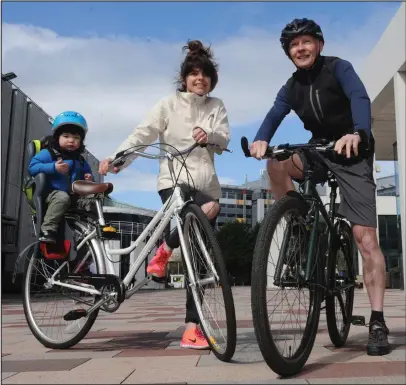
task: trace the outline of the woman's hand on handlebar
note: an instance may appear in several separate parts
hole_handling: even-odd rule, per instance
[[[201,128],[199,127],[195,127],[193,130],[193,134],[192,136],[195,141],[199,144],[203,144],[208,143],[208,136],[206,132]]]
[[[99,173],[104,176],[109,172],[116,174],[121,170],[117,167],[115,167],[111,168],[111,166],[112,160],[108,158],[103,160],[102,160],[99,165]]]
[[[256,141],[252,143],[251,142],[250,148],[249,146],[251,156],[259,160],[263,158],[265,154],[268,147],[268,143],[265,141]]]

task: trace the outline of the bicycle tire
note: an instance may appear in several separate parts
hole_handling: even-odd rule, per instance
[[[30,266],[31,268],[36,259],[44,257],[32,254],[32,255],[26,262],[24,270],[23,283],[23,304],[24,314],[30,329],[36,339],[44,346],[48,348],[61,350],[70,348],[82,340],[90,330],[97,318],[99,310],[98,308],[88,316],[86,322],[78,333],[68,340],[61,342],[54,342],[44,337],[37,329],[41,329],[36,323],[33,317],[30,316],[30,299],[28,295],[29,291],[29,287],[27,290],[27,285],[30,285],[29,278]],[[72,230],[77,230],[82,231],[82,229],[78,223],[74,222],[70,225],[74,227]],[[90,242],[86,242],[89,248],[94,256],[95,252]],[[98,264],[97,258],[93,258],[96,265],[97,272],[99,272],[100,268]],[[95,296],[95,303],[99,300],[101,296]]]
[[[349,288],[346,296],[347,300],[345,308],[347,319],[340,333],[337,323],[337,318],[335,312],[335,296],[326,296],[326,315],[328,330],[331,342],[337,347],[340,347],[344,345],[347,339],[351,325],[351,319],[353,310],[355,286],[355,273],[353,263],[353,237],[351,228],[345,221],[339,221],[340,228],[338,234],[340,244],[329,263],[327,275],[332,280],[337,280],[336,271],[338,252],[341,250],[344,254],[345,260],[348,267],[348,276],[346,280],[346,284],[353,284],[353,286]]]
[[[310,354],[314,344],[318,328],[322,298],[322,292],[317,285],[312,286],[310,293],[310,307],[305,330],[297,354],[289,358],[282,356],[274,341],[270,328],[270,324],[268,314],[266,294],[267,286],[267,272],[268,256],[272,241],[273,235],[279,222],[286,212],[291,211],[296,211],[304,216],[308,209],[306,203],[303,199],[289,196],[286,196],[273,204],[271,209],[267,212],[260,227],[254,253],[251,282],[252,282],[251,299],[252,311],[254,328],[259,347],[263,357],[268,366],[276,373],[284,377],[293,375],[299,372],[306,362]],[[317,269],[316,273],[320,278],[321,272],[321,263],[316,263]],[[280,255],[279,258],[284,258],[284,255]]]
[[[183,231],[186,247],[189,247],[188,234],[188,217],[192,216],[196,217],[206,235],[207,238],[211,245],[213,257],[213,263],[219,277],[219,281],[222,291],[226,315],[227,345],[223,353],[219,352],[206,326],[206,322],[202,317],[202,306],[199,299],[199,295],[196,288],[191,287],[195,304],[199,314],[201,327],[204,335],[210,346],[212,352],[218,359],[224,362],[229,362],[235,353],[236,345],[236,322],[235,309],[231,286],[230,286],[227,275],[226,266],[213,229],[210,224],[206,216],[203,212],[200,207],[193,203],[187,205],[182,212],[183,226]]]

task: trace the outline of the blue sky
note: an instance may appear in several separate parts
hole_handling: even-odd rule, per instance
[[[48,112],[53,115],[63,110],[75,108],[83,112],[89,121],[90,131],[87,146],[99,159],[111,153],[155,103],[174,89],[173,81],[181,59],[181,48],[188,39],[198,39],[211,44],[220,65],[220,83],[213,94],[223,99],[229,112],[232,134],[230,147],[235,153],[216,158],[217,171],[222,181],[239,184],[243,183],[246,175],[250,181],[258,178],[263,163],[243,157],[239,145],[242,134],[252,139],[264,116],[272,104],[277,91],[294,69],[279,47],[278,36],[282,27],[294,17],[312,17],[321,24],[326,40],[325,54],[339,56],[352,61],[357,71],[399,7],[400,3],[342,3],[336,2],[314,3],[208,3],[107,3],[103,2],[2,3],[3,33],[3,72],[14,71],[18,76],[15,82]],[[158,167],[156,162],[140,159],[118,176],[111,176],[107,179],[118,185],[115,198],[143,207],[158,208],[160,203],[158,195],[154,190]],[[308,141],[309,135],[295,116],[289,116],[282,124],[271,143]]]

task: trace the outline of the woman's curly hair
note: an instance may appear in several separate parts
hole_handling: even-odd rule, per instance
[[[207,76],[211,79],[211,86],[210,91],[213,91],[218,82],[218,64],[215,63],[213,59],[213,55],[210,47],[205,47],[200,40],[189,40],[187,45],[183,46],[183,51],[188,51],[180,69],[178,81],[178,90],[182,92],[186,92],[186,77],[192,72],[197,69],[202,71]]]

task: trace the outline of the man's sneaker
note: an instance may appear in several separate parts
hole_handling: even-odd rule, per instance
[[[181,340],[180,345],[183,348],[196,349],[198,350],[209,349],[209,345],[203,334],[200,329],[197,327],[193,329],[187,329],[184,333]]]
[[[156,254],[155,255],[151,260],[148,265],[147,270],[148,273],[158,278],[163,278],[166,274],[166,267],[168,263],[168,261],[172,254],[172,252],[168,252],[164,247],[163,243],[158,249]]]
[[[369,338],[367,346],[367,354],[371,356],[379,356],[389,354],[390,350],[388,339],[389,330],[386,326],[384,322],[374,321],[369,326],[370,333],[369,331]]]

